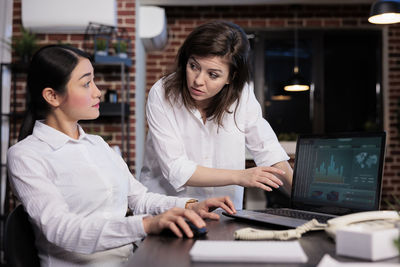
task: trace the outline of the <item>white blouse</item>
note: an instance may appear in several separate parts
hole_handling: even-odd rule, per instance
[[[78,140],[73,139],[59,131],[40,122],[37,120],[32,134],[9,149],[7,157],[11,184],[14,192],[25,208],[34,227],[36,242],[42,266],[115,266],[125,261],[132,252],[132,242],[139,240],[146,236],[143,227],[141,214],[158,214],[176,206],[184,207],[187,200],[147,192],[147,188],[134,179],[122,158],[108,146],[101,137],[87,134],[79,127],[80,136]],[[133,210],[135,216],[125,217],[128,207]]]
[[[216,197],[227,195],[231,197],[237,209],[241,209],[243,200],[243,187],[234,185],[219,187],[196,187],[184,186],[196,169],[197,165],[214,168],[238,170],[245,168],[245,148],[249,150],[258,166],[270,166],[278,162],[290,159],[279,143],[275,134],[269,124],[262,116],[261,108],[254,95],[253,88],[246,84],[243,90],[235,116],[234,110],[238,102],[234,102],[230,109],[231,113],[225,115],[222,128],[212,121],[207,121],[204,125],[200,113],[197,109],[189,110],[181,103],[171,104],[165,97],[165,90],[160,79],[150,90],[147,102],[146,111],[149,128],[145,149],[145,156],[139,180],[152,191],[169,195],[184,196],[190,196],[203,200],[210,197]]]

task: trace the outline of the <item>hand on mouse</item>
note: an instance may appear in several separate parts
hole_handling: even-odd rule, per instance
[[[187,205],[187,209],[190,209],[194,211],[204,219],[206,218],[210,219],[214,219],[218,220],[219,219],[219,215],[215,213],[211,212],[218,208],[221,208],[227,212],[227,213],[232,214],[236,213],[236,210],[232,202],[228,196],[224,196],[226,197],[210,198],[203,201],[194,203],[190,203]]]
[[[144,229],[147,234],[158,234],[164,229],[168,229],[172,231],[175,235],[179,237],[183,237],[183,234],[190,238],[194,236],[192,231],[185,219],[192,222],[196,227],[201,228],[205,227],[206,225],[202,218],[195,212],[191,210],[187,209],[177,208],[173,208],[165,212],[156,216],[148,216],[143,218],[143,225]]]

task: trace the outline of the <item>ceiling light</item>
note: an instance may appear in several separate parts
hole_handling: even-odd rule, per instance
[[[294,92],[303,91],[309,90],[309,86],[305,79],[301,76],[299,72],[298,55],[298,39],[297,18],[297,12],[295,12],[295,20],[294,41],[295,45],[294,50],[294,65],[293,74],[291,78],[289,80],[284,87],[285,92],[286,91],[290,91]]]
[[[297,66],[295,66],[293,75],[288,82],[286,86],[284,86],[284,90],[287,91],[297,92],[298,91],[305,91],[309,90],[310,87],[309,86],[303,77],[299,74],[299,70]]]
[[[368,19],[369,22],[375,24],[391,24],[400,22],[400,1],[398,0],[379,0],[374,3],[371,8],[370,15]]]

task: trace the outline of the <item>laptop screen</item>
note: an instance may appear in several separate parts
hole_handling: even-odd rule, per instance
[[[296,153],[291,201],[293,208],[308,210],[340,215],[354,212],[379,209],[382,177],[386,137],[385,133],[351,133],[320,136],[312,135],[304,135],[299,137],[297,141]]]

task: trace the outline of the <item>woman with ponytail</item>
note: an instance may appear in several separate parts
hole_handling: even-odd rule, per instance
[[[41,266],[120,266],[133,251],[132,242],[142,239],[148,234],[156,234],[169,227],[177,236],[193,237],[193,234],[185,220],[189,220],[198,227],[205,227],[204,218],[218,219],[218,215],[210,211],[220,207],[231,214],[236,211],[229,197],[214,198],[199,202],[190,198],[177,198],[154,193],[148,193],[146,188],[133,177],[123,159],[108,146],[101,137],[85,133],[78,123],[79,120],[93,120],[99,116],[99,105],[101,93],[94,83],[94,71],[88,56],[83,51],[67,46],[54,45],[41,48],[33,57],[29,69],[27,85],[30,102],[26,118],[21,128],[20,141],[9,149],[7,156],[11,187],[28,214],[34,230]],[[132,210],[133,216],[126,216],[127,209]]]
[[[36,120],[43,120],[50,111],[50,107],[42,95],[42,90],[45,88],[53,88],[54,91],[60,94],[64,94],[66,85],[70,75],[77,62],[78,57],[90,59],[89,55],[78,49],[72,47],[50,46],[46,48],[45,52],[37,53],[33,60],[31,61],[27,79],[28,96],[29,102],[25,117],[19,134],[18,141],[19,141],[31,134]]]

